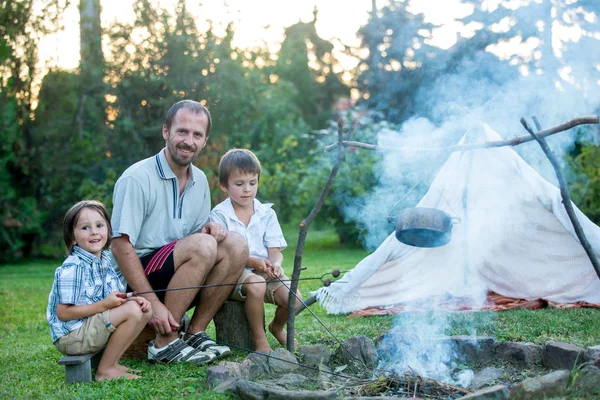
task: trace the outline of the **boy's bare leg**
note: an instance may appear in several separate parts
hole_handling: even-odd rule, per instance
[[[207,276],[215,264],[217,253],[217,244],[214,238],[207,234],[194,234],[177,241],[174,250],[174,262],[175,272],[168,285],[167,288],[176,288],[203,285]],[[178,324],[200,289],[188,289],[190,290],[170,291],[165,292],[164,304],[173,317]],[[178,332],[173,331],[163,333],[157,332],[154,342],[155,347],[159,348],[165,346],[178,338]]]
[[[241,275],[248,259],[248,248],[245,239],[240,235],[233,232],[228,232],[227,237],[222,241],[218,243],[217,250],[216,262],[214,266],[207,275],[204,285],[232,284],[228,285],[205,288],[200,291],[200,299],[193,313],[188,331],[190,333],[196,333],[201,331],[205,331],[208,325],[216,313],[226,300],[235,286],[235,284]]]
[[[265,281],[262,277],[255,275],[251,275],[246,280],[247,285],[242,285],[242,293],[246,296],[245,305],[246,315],[249,323],[253,341],[256,352],[271,353],[272,351],[268,342],[264,328],[264,298],[266,287]]]
[[[125,377],[129,379],[136,379],[141,377],[123,370],[123,366],[118,363],[124,353],[139,334],[144,328],[150,318],[151,312],[143,313],[139,305],[133,301],[129,301],[124,304],[111,310],[110,315],[111,323],[117,328],[111,335],[97,369],[95,380],[116,379],[116,378]]]
[[[277,306],[273,320],[269,325],[269,330],[282,346],[287,346],[287,331],[283,328],[287,322],[289,298],[289,289],[282,285],[274,294],[275,301]],[[296,295],[301,299],[301,294],[297,290]],[[298,300],[295,303],[297,309],[300,304]],[[294,340],[294,346],[298,346],[297,340]]]

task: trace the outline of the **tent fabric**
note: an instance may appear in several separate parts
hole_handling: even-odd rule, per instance
[[[578,239],[563,205],[559,189],[545,180],[510,147],[499,147],[452,153],[439,171],[427,192],[417,206],[440,209],[461,220],[453,226],[450,243],[434,248],[422,248],[405,245],[398,241],[393,233],[374,251],[336,282],[315,292],[316,298],[329,314],[347,313],[372,307],[386,307],[407,303],[416,304],[420,302],[431,308],[436,300],[454,301],[455,306],[484,307],[488,302],[489,291],[502,296],[529,301],[542,300],[554,304],[583,302],[600,305],[600,280]],[[475,124],[461,139],[461,144],[502,140],[487,124]],[[600,254],[600,228],[592,222],[574,205],[576,215],[595,254]]]

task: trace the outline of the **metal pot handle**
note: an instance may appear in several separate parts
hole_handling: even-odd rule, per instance
[[[459,217],[453,216],[455,217],[451,217],[451,219],[453,224],[457,224],[462,222],[462,219]]]

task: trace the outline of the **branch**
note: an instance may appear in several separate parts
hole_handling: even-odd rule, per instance
[[[562,201],[575,232],[580,242],[589,258],[599,278],[600,278],[600,266],[596,257],[593,252],[584,232],[576,216],[570,197],[565,177],[559,164],[556,158],[545,141],[540,134],[536,134],[528,125],[524,118],[521,118],[520,122],[530,134],[532,138],[537,141],[554,168],[559,184]],[[535,124],[539,127],[538,119],[534,119]]]
[[[447,152],[466,151],[485,148],[489,148],[507,146],[515,146],[530,141],[534,140],[530,135],[524,135],[512,139],[471,144],[467,145],[438,146],[434,147],[387,146],[381,146],[352,141],[343,141],[341,144],[346,147],[352,147],[363,148],[371,150],[396,151],[408,150],[413,151],[443,151]],[[564,131],[579,125],[588,124],[598,124],[600,120],[598,115],[591,115],[572,119],[562,124],[537,133],[536,135],[542,139],[553,134]],[[328,152],[341,145],[337,142],[325,147],[325,151]]]
[[[302,260],[302,256],[307,232],[312,222],[319,212],[325,201],[327,195],[332,186],[345,154],[345,147],[341,145],[343,142],[343,119],[338,119],[338,152],[335,164],[330,172],[328,179],[315,205],[307,218],[300,223],[298,241],[295,254],[293,271],[291,281],[288,310],[287,329],[287,341],[286,343],[288,351],[294,353],[294,326],[295,314],[296,296],[298,284],[298,280],[300,276]],[[351,129],[355,126],[354,120]]]

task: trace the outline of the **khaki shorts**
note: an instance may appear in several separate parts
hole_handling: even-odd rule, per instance
[[[245,302],[246,298],[242,293],[242,283],[246,281],[246,279],[252,275],[256,275],[263,278],[267,281],[266,290],[264,298],[264,303],[276,304],[274,297],[275,292],[280,288],[285,285],[277,279],[269,281],[270,279],[266,273],[256,272],[248,269],[244,269],[243,273],[238,280],[237,284],[233,291],[229,297],[230,300]],[[289,286],[289,278],[283,274],[280,278],[282,280]]]
[[[87,318],[82,326],[66,335],[59,338],[55,343],[56,348],[62,353],[68,355],[73,355],[84,354],[94,352],[99,350],[106,345],[111,334],[116,328],[110,323],[109,310],[105,310],[104,312],[96,314]]]

